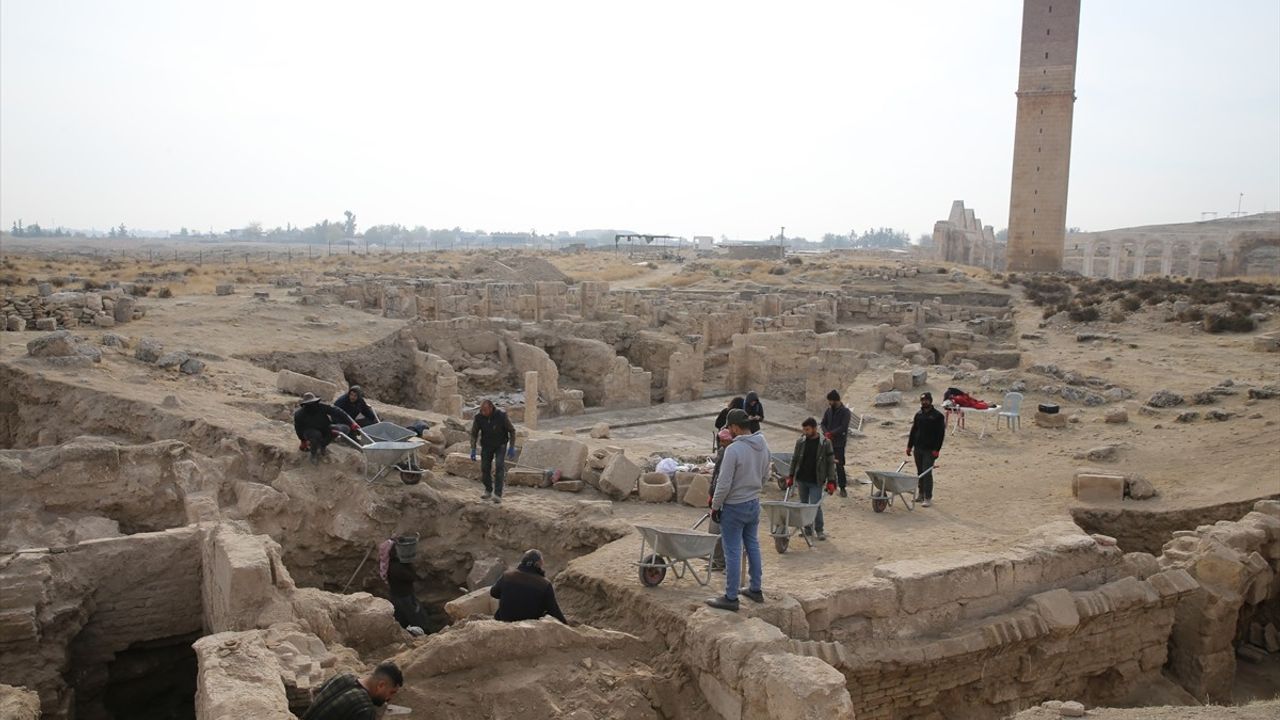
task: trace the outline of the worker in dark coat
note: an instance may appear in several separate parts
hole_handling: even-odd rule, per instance
[[[366,400],[362,387],[358,385],[352,385],[347,392],[334,401],[334,406],[342,410],[360,426],[365,427],[379,422],[378,416]]]
[[[487,399],[482,401],[479,412],[475,415],[470,433],[471,452],[469,457],[474,461],[477,455],[477,443],[479,444],[481,465],[481,478],[485,489],[481,499],[488,499],[492,497],[493,503],[500,503],[504,490],[505,468],[504,453],[509,459],[515,456],[515,430],[508,416],[504,411],[497,409],[492,401]]]
[[[841,497],[847,497],[846,485],[847,481],[845,465],[845,452],[851,420],[851,410],[842,403],[839,393],[833,389],[827,394],[828,408],[824,413],[821,422],[821,428],[825,437],[830,441],[834,454],[837,486]]]
[[[921,410],[914,416],[908,440],[907,455],[914,458],[918,475],[933,467],[935,461],[939,456],[945,438],[946,424],[945,417],[933,406],[931,393],[925,392],[920,396]],[[919,497],[923,507],[930,507],[932,503],[932,493],[934,481],[934,473],[930,472],[919,479]]]
[[[735,409],[743,409],[745,402],[745,398],[741,396],[733,397],[728,403],[727,406],[720,411],[715,421],[715,433],[716,437],[713,441],[713,451],[718,450],[720,446],[719,437],[719,432],[727,426],[727,415],[730,410]]]
[[[300,442],[300,451],[310,452],[310,458],[313,463],[318,462],[332,440],[334,432],[354,431],[358,427],[346,413],[337,407],[324,403],[314,394],[309,392],[304,394],[293,417],[295,432]]]
[[[412,558],[401,559],[397,543],[392,542],[385,577],[388,584],[389,598],[393,606],[395,621],[415,635],[422,635],[428,623],[425,611],[416,596],[415,585],[420,579],[412,563]]]
[[[494,616],[496,620],[510,622],[538,619],[548,614],[563,623],[569,624],[558,605],[552,584],[545,576],[542,554],[535,548],[525,553],[516,569],[506,572],[490,589],[490,595],[499,601],[499,607]]]
[[[752,433],[759,432],[761,424],[764,418],[764,409],[758,395],[755,391],[751,391],[746,394],[743,410],[746,412],[749,421],[748,430]]]

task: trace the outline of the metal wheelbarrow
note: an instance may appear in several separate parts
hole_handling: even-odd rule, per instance
[[[683,578],[687,572],[701,585],[706,586],[710,581],[713,553],[721,536],[699,531],[702,520],[692,529],[635,525],[641,537],[640,560],[636,564],[639,569],[639,581],[646,587],[655,587],[663,581],[668,570],[672,570],[677,578]],[[701,575],[690,561],[706,561],[705,573]]]
[[[790,468],[793,458],[794,453],[770,453],[770,474],[780,490],[785,490],[785,477],[790,474]]]
[[[418,484],[426,471],[418,464],[416,451],[425,444],[413,431],[390,422],[379,422],[357,430],[359,437],[355,438],[340,432],[339,437],[361,451],[365,462],[365,477],[367,482],[376,482],[392,470],[398,471],[401,481],[408,485]]]
[[[935,466],[928,469],[918,475],[901,471],[906,464],[904,460],[897,471],[864,470],[871,481],[871,496],[872,507],[875,512],[880,513],[890,506],[895,495],[906,506],[909,511],[913,510],[919,487],[919,480],[927,474],[932,472]]]
[[[814,547],[809,535],[804,533],[804,528],[813,526],[822,503],[788,502],[792,488],[786,488],[783,501],[762,501],[761,506],[766,510],[771,536],[774,541],[776,551],[780,554],[787,552],[791,536],[799,533],[809,548]]]

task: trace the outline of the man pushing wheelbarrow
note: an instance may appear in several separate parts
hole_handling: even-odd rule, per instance
[[[930,507],[932,503],[932,493],[934,481],[934,474],[928,471],[932,469],[935,461],[939,456],[945,438],[946,426],[945,416],[933,406],[931,393],[925,391],[920,397],[921,410],[914,416],[908,440],[906,453],[908,457],[913,457],[919,477],[919,498],[923,507]]]

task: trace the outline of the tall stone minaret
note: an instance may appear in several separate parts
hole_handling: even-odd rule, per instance
[[[1007,270],[1056,272],[1061,269],[1065,234],[1080,4],[1079,0],[1024,0],[1016,127],[1008,235]]]

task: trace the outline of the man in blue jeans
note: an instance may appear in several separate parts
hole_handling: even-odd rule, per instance
[[[738,611],[740,594],[758,603],[764,603],[762,588],[762,558],[758,539],[761,489],[769,476],[770,452],[762,434],[750,430],[750,422],[745,410],[733,409],[727,415],[727,426],[734,437],[724,454],[711,503],[711,519],[720,525],[726,568],[725,594],[705,602],[713,608]],[[740,590],[741,560],[745,546],[749,568],[748,587]]]
[[[837,477],[834,450],[830,440],[818,432],[818,423],[812,416],[802,421],[802,434],[796,442],[788,475],[785,482],[788,488],[798,485],[797,489],[801,502],[820,505],[823,489],[830,495],[836,491]],[[806,535],[815,536],[819,541],[826,540],[822,510],[819,506],[814,525],[803,528]]]

